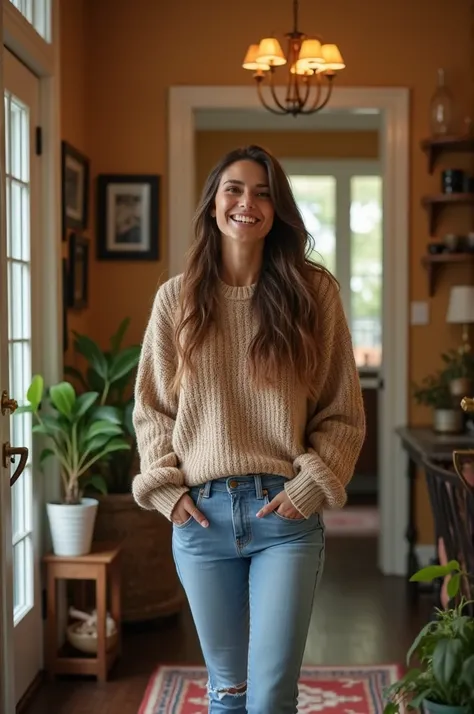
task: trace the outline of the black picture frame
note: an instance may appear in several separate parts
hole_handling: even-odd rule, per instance
[[[88,227],[89,213],[89,193],[90,171],[90,161],[86,156],[66,141],[62,141],[61,146],[62,199],[62,236],[65,241],[68,229],[83,231]]]
[[[88,289],[89,281],[88,277],[89,269],[89,240],[74,232],[69,235],[69,260],[68,283],[68,306],[79,310],[88,306]]]
[[[68,321],[68,301],[69,287],[68,264],[68,259],[64,256],[62,259],[62,311],[63,347],[63,353],[67,353],[69,346]]]
[[[160,245],[159,224],[160,176],[152,174],[131,175],[113,174],[101,174],[97,180],[97,260],[151,261],[160,259]]]

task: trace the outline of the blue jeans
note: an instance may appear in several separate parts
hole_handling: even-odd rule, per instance
[[[205,529],[192,518],[179,526],[173,525],[173,552],[178,574],[188,599],[208,672],[209,712],[213,714],[293,714],[297,712],[298,682],[308,631],[316,587],[323,568],[324,554],[324,528],[319,515],[290,521],[274,512],[261,519],[256,517],[257,511],[284,489],[285,477],[262,475],[222,478],[191,489],[190,495],[211,524]]]

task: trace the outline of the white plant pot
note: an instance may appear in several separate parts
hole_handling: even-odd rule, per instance
[[[83,498],[80,504],[70,505],[55,503],[47,503],[47,511],[52,539],[54,554],[61,556],[78,556],[88,554],[91,548],[93,534],[98,505],[98,500],[90,498]]]

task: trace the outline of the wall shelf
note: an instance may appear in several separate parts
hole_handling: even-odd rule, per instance
[[[426,139],[421,142],[421,149],[427,154],[428,160],[428,172],[432,174],[439,156],[443,153],[452,152],[461,152],[474,151],[474,135],[466,135],[464,136],[446,136]]]
[[[439,271],[443,265],[452,264],[460,264],[465,263],[470,264],[474,264],[474,253],[458,252],[460,253],[444,253],[431,255],[431,253],[422,257],[422,265],[427,269],[428,275],[429,296],[431,297],[435,294],[436,280]]]
[[[423,207],[427,208],[429,219],[429,230],[431,237],[436,233],[436,223],[441,210],[447,205],[471,204],[474,205],[474,193],[449,193],[447,194],[439,194],[423,197],[421,202]]]

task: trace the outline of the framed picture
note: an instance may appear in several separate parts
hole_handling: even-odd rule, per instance
[[[67,312],[69,299],[68,298],[69,293],[68,274],[68,260],[64,256],[62,259],[62,310],[63,348],[65,354],[68,350],[69,344],[68,325]]]
[[[156,175],[100,175],[98,179],[97,258],[103,260],[157,260],[159,256],[159,195],[160,177]]]
[[[65,240],[68,228],[78,230],[84,230],[88,224],[88,213],[90,166],[89,160],[81,153],[69,144],[63,140],[62,145],[62,210],[63,240]]]
[[[69,237],[69,262],[68,291],[68,306],[74,308],[83,308],[87,306],[88,302],[88,280],[89,258],[89,241],[83,237],[72,232]]]

